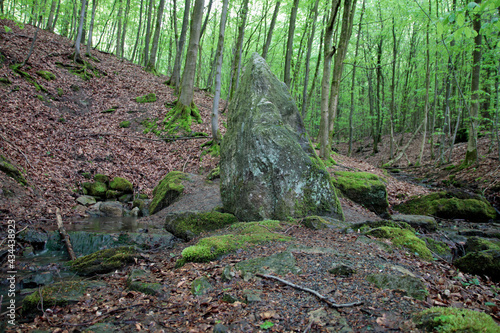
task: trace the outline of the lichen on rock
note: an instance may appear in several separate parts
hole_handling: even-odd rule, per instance
[[[221,193],[224,209],[233,214],[243,221],[255,221],[267,219],[285,219],[289,217],[302,217],[310,215],[320,215],[343,219],[343,213],[330,177],[323,164],[316,154],[306,133],[302,118],[285,84],[276,78],[262,57],[255,53],[248,64],[233,101],[230,106],[228,118],[228,129],[221,145]]]

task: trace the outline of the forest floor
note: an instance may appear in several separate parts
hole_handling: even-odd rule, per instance
[[[125,283],[130,267],[102,277],[108,287],[94,290],[75,305],[55,308],[32,321],[18,327],[19,333],[35,329],[47,329],[54,332],[79,331],[101,321],[109,322],[124,331],[142,330],[146,331],[207,332],[218,322],[232,327],[233,331],[263,331],[265,322],[273,322],[270,332],[321,332],[330,328],[336,331],[351,329],[356,332],[419,331],[410,319],[412,314],[430,306],[451,306],[464,307],[490,313],[497,321],[500,306],[499,285],[487,279],[460,273],[451,264],[441,261],[427,262],[401,249],[390,250],[356,233],[344,234],[338,229],[314,231],[299,226],[284,230],[294,240],[287,243],[272,243],[242,250],[210,263],[188,263],[183,268],[174,269],[175,262],[183,248],[196,242],[178,244],[169,254],[153,252],[138,258],[134,267],[148,267],[159,282],[165,285],[169,295],[162,299],[126,290]],[[15,219],[17,228],[46,229],[55,225],[55,208],[61,208],[66,222],[85,214],[74,210],[79,184],[85,181],[84,172],[99,173],[131,179],[136,190],[151,196],[152,190],[169,171],[177,170],[204,175],[217,165],[218,157],[211,156],[200,146],[210,139],[190,139],[166,142],[151,133],[144,134],[143,119],[164,119],[169,107],[176,99],[173,89],[164,84],[166,77],[151,75],[138,66],[109,54],[93,51],[91,55],[100,61],[85,58],[95,69],[92,79],[85,81],[55,63],[71,65],[72,43],[69,39],[39,30],[32,56],[22,70],[30,74],[47,91],[37,91],[36,87],[9,67],[26,59],[36,29],[27,25],[21,29],[10,21],[0,20],[0,77],[8,79],[11,83],[0,87],[0,153],[21,168],[31,186],[23,187],[0,172],[0,206],[1,234],[5,236],[7,219]],[[388,159],[388,145],[385,136],[377,154],[371,155],[369,139],[357,141],[354,149],[361,148],[351,157],[346,157],[346,144],[335,146],[341,154],[332,156],[338,163],[335,169],[369,171],[385,177],[391,206],[414,195],[423,194],[446,185],[452,180],[497,200],[499,171],[496,149],[488,153],[488,138],[479,139],[480,159],[478,164],[459,171],[436,168],[427,148],[422,167],[408,167],[406,160],[396,167],[416,178],[410,182],[394,178],[379,166]],[[287,274],[284,278],[335,298],[338,303],[362,301],[363,305],[333,310],[311,295],[270,280],[237,278],[225,283],[220,277],[224,267],[246,259],[274,254],[289,249],[303,273],[299,275]],[[368,274],[403,270],[420,278],[430,292],[424,300],[417,300],[397,290],[380,290],[365,280]],[[210,112],[213,97],[203,91],[196,91],[195,101],[205,122],[193,125],[193,131],[210,133]],[[342,198],[347,223],[379,218],[362,207]],[[201,276],[208,276],[214,288],[202,297],[192,296],[190,289],[191,281]],[[261,301],[247,304],[239,301],[231,304],[220,300],[223,294],[228,292],[242,300],[246,290],[259,290]],[[358,273],[350,277],[340,278],[327,272],[332,263],[354,264]],[[458,165],[465,154],[463,144],[457,144],[449,164]],[[155,103],[138,104],[135,98],[153,92],[158,98]],[[408,151],[408,159],[414,164],[419,150],[419,138]],[[36,74],[40,69],[55,73],[55,80],[48,81]],[[120,128],[119,123],[126,120],[131,121],[132,127]],[[225,118],[223,114],[219,125],[223,132]],[[111,108],[117,109],[112,113],[102,113]],[[420,186],[422,182],[434,187]]]

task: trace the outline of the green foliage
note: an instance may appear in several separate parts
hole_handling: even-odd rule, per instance
[[[36,73],[43,78],[48,81],[54,80],[56,78],[54,74],[52,72],[41,70],[40,70],[36,72]]]
[[[184,131],[187,133],[191,133],[191,128],[193,118],[197,123],[201,124],[202,120],[201,116],[197,107],[193,104],[189,106],[182,105],[181,103],[177,102],[175,106],[169,111],[163,121],[163,130],[168,135],[174,134],[180,131]]]
[[[264,330],[267,330],[274,326],[274,325],[275,324],[270,321],[266,321],[259,326],[259,327]]]

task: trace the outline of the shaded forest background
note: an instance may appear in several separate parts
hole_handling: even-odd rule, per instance
[[[81,1],[53,0],[1,1],[2,16],[24,24],[30,24],[76,40],[76,49],[83,43],[82,54],[89,54],[91,48],[114,54],[118,57],[144,66],[148,71],[169,76],[169,84],[179,91],[188,67],[195,65],[194,75],[188,85],[217,94],[230,102],[238,83],[239,73],[253,51],[265,56],[272,69],[289,87],[302,113],[311,137],[317,137],[321,145],[320,155],[326,159],[333,143],[348,143],[348,155],[352,155],[353,143],[370,135],[372,153],[378,153],[382,135],[390,135],[389,154],[380,163],[391,166],[404,156],[406,145],[416,137],[397,134],[419,134],[422,149],[417,159],[408,163],[422,164],[425,143],[429,143],[430,159],[438,164],[448,162],[455,142],[468,141],[464,164],[477,162],[477,136],[487,136],[491,138],[488,150],[498,149],[500,54],[500,0],[490,0],[479,2],[421,0],[378,2],[366,0],[298,1],[287,3],[265,0],[218,1],[136,0]],[[220,70],[220,88],[216,85],[218,52],[223,55]],[[192,36],[198,22],[199,42]],[[224,13],[227,5],[227,24]],[[189,53],[193,46],[197,53]]]

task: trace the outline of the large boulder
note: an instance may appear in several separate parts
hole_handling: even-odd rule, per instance
[[[289,217],[303,217],[309,215],[331,216],[338,219],[343,219],[343,213],[329,175],[322,162],[317,156],[307,136],[303,122],[296,105],[288,91],[287,87],[274,76],[263,58],[254,53],[245,71],[229,111],[228,122],[228,129],[222,143],[220,167],[221,175],[221,194],[224,210],[233,214],[240,220],[247,221],[269,219],[285,219]]]

